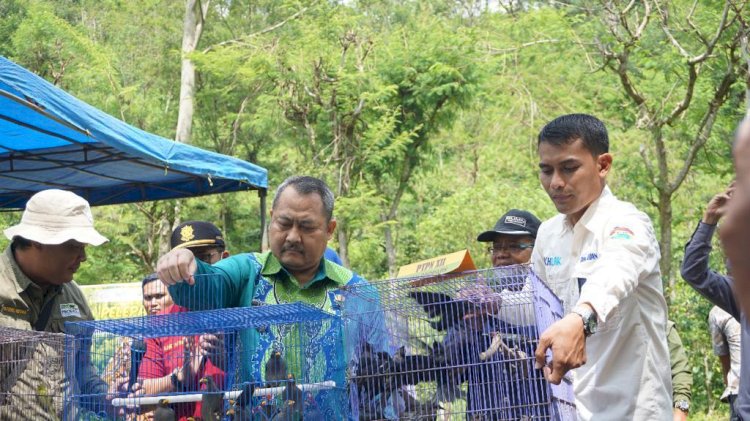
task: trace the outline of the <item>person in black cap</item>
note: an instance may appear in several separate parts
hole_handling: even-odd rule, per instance
[[[170,241],[171,249],[186,248],[192,252],[196,258],[209,264],[213,264],[229,256],[229,252],[225,248],[225,241],[222,233],[214,224],[204,221],[187,221],[176,227],[172,233]]]
[[[488,249],[491,256],[493,267],[499,267],[526,263],[530,261],[538,229],[542,222],[534,215],[526,210],[511,209],[498,220],[493,229],[483,232],[477,237],[477,241],[493,243]]]
[[[470,377],[483,380],[469,382],[467,393],[467,409],[485,419],[517,419],[546,418],[550,416],[541,408],[525,408],[524,403],[512,389],[531,390],[541,393],[545,386],[540,383],[541,371],[528,378],[520,378],[502,382],[488,381],[496,376],[496,367],[500,364],[504,373],[510,373],[519,368],[515,359],[526,360],[532,351],[509,341],[507,337],[500,334],[489,320],[498,320],[523,331],[534,324],[535,312],[531,298],[533,294],[532,285],[526,268],[512,269],[496,269],[494,277],[504,280],[501,289],[480,279],[475,284],[462,287],[456,297],[470,300],[484,311],[470,315],[482,329],[484,333],[492,338],[491,346],[479,354],[481,360],[493,361],[492,365],[471,368]],[[498,220],[493,228],[478,235],[477,241],[491,243],[489,249],[493,267],[498,268],[529,263],[541,220],[526,210],[511,209]],[[514,355],[509,357],[496,350],[511,347]],[[500,398],[506,403],[500,405]]]

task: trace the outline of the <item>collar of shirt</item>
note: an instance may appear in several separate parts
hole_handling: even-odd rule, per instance
[[[55,299],[55,297],[63,291],[63,286],[51,286],[41,287],[30,279],[21,269],[10,246],[8,246],[3,254],[2,258],[8,262],[4,269],[6,271],[12,272],[12,277],[9,272],[7,278],[12,278],[14,283],[16,293],[20,300],[24,302],[27,307],[36,311],[41,311],[42,306],[46,301]]]
[[[317,272],[311,281],[300,288],[302,290],[311,288],[314,285],[322,282],[326,280],[332,281],[339,286],[343,286],[348,282],[351,277],[351,272],[344,268],[339,266],[334,263],[322,258]],[[285,275],[284,277],[294,282],[295,285],[299,285],[299,282],[286,270],[275,256],[270,252],[265,252],[259,260],[263,263],[262,275],[267,276],[278,276],[281,272]]]
[[[598,208],[605,204],[614,197],[609,187],[606,184],[599,197],[591,203],[579,220],[576,225],[583,227],[589,231],[593,231],[597,225],[597,220],[601,217],[607,216],[597,211]],[[576,226],[571,225],[567,216],[566,216],[563,224],[561,224],[561,234],[568,230],[572,231]]]
[[[29,293],[35,292],[43,297],[46,291],[31,280],[21,269],[16,260],[13,252],[10,246],[7,246],[5,253],[5,257],[7,258],[14,275],[13,277],[16,285],[16,292],[20,294],[20,293],[30,289]]]

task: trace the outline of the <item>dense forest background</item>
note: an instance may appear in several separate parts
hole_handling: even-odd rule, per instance
[[[489,267],[487,252],[475,238],[510,207],[529,209],[545,220],[556,212],[538,183],[536,135],[545,122],[563,113],[582,112],[596,114],[608,124],[615,165],[608,182],[618,197],[632,202],[650,215],[660,235],[665,292],[693,365],[694,418],[725,418],[726,406],[717,401],[723,387],[718,360],[713,356],[706,321],[710,305],[680,280],[679,269],[683,248],[709,199],[732,180],[731,145],[733,130],[746,111],[750,86],[748,46],[750,7],[745,1],[645,1],[313,0],[1,0],[0,5],[0,53],[95,106],[144,130],[257,163],[269,169],[270,193],[287,175],[310,174],[325,178],[337,195],[338,232],[332,244],[349,266],[371,279],[389,277],[399,265],[468,247],[478,266]],[[97,227],[111,240],[105,246],[89,249],[89,258],[76,279],[82,284],[137,281],[152,269],[173,226],[186,219],[211,219],[227,233],[230,252],[256,251],[261,247],[258,196],[252,192],[166,202],[96,208]],[[719,250],[712,255],[714,269],[724,271]],[[1,214],[4,227],[18,220],[18,214]]]

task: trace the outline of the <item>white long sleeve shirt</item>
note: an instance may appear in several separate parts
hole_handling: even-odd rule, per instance
[[[670,363],[666,337],[667,306],[664,298],[659,266],[660,252],[650,219],[631,204],[618,200],[606,186],[599,198],[591,204],[577,223],[572,227],[565,216],[560,214],[544,222],[540,227],[532,257],[534,269],[561,299],[567,314],[576,305],[587,303],[597,312],[599,330],[586,340],[587,363],[573,372],[578,419],[586,420],[672,420]]]

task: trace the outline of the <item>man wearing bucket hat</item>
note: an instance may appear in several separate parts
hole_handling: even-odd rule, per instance
[[[86,258],[85,246],[90,245],[99,246],[108,240],[95,230],[89,205],[85,200],[71,192],[51,189],[39,192],[29,199],[20,223],[4,230],[4,234],[12,242],[0,259],[0,300],[4,301],[0,315],[0,325],[10,327],[60,333],[64,331],[64,321],[92,320],[93,316],[82,293],[73,280],[74,275]]]
[[[65,321],[93,320],[93,315],[81,291],[72,278],[86,258],[85,246],[90,245],[99,246],[108,240],[96,231],[88,202],[75,194],[67,191],[52,189],[38,192],[30,198],[23,213],[20,223],[4,230],[4,234],[12,242],[0,257],[0,326],[28,330],[65,333]],[[38,361],[35,355],[12,386],[11,393],[21,400],[26,399],[30,402],[17,402],[16,408],[24,408],[29,419],[47,419],[49,410],[38,405],[35,395],[39,389],[38,378],[32,373],[37,369],[42,372],[50,372],[41,368],[49,361]],[[87,374],[78,378],[78,386],[82,392],[104,396],[110,396],[124,385],[116,384],[111,392],[89,361],[90,369],[81,371]],[[47,392],[52,396],[62,396],[63,373],[52,373],[53,377],[59,375],[59,379],[45,379],[54,389]],[[63,353],[62,349],[51,352]]]

